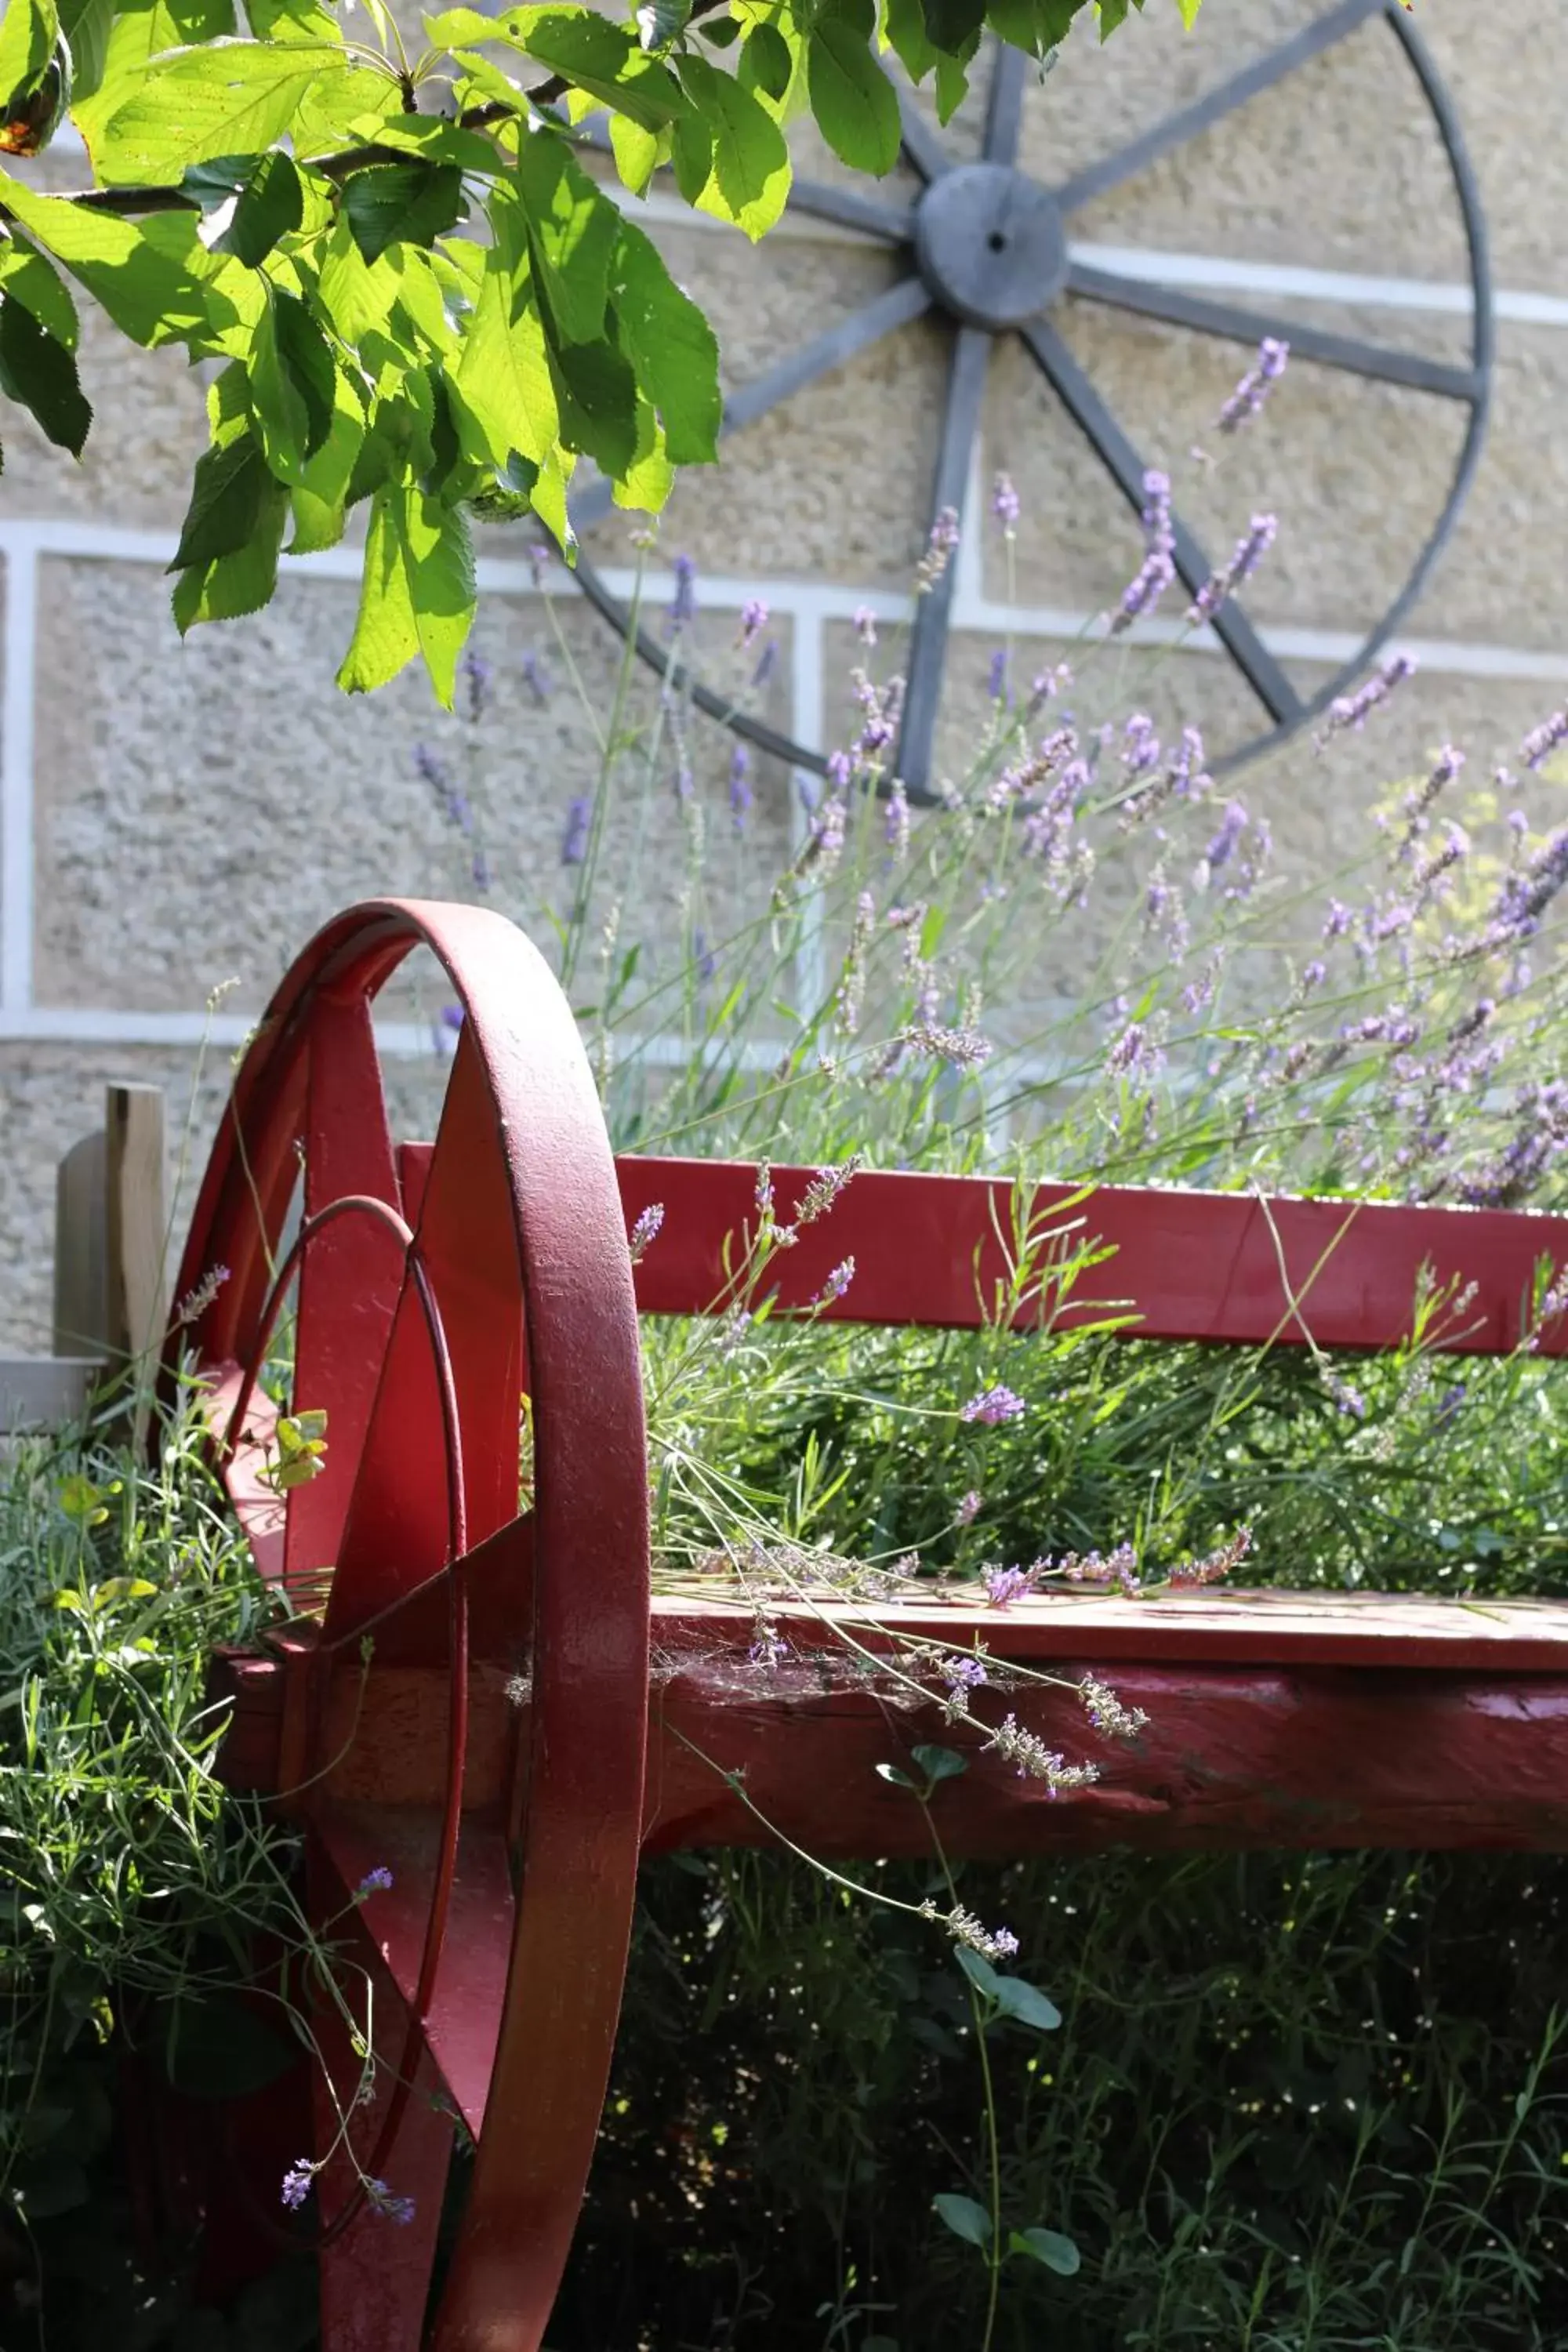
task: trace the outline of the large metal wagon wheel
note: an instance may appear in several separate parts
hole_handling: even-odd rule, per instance
[[[636,1313],[616,1178],[590,1074],[564,1002],[534,949],[499,915],[454,907],[391,901],[353,909],[323,930],[292,967],[246,1056],[203,1189],[183,1265],[184,1293],[224,1266],[229,1274],[187,1337],[210,1385],[226,1482],[264,1570],[299,1599],[327,1592],[321,1622],[282,1643],[291,1672],[281,1779],[307,1828],[309,1907],[325,1935],[353,1946],[349,2018],[321,2003],[317,2035],[338,2095],[318,2099],[314,2242],[321,2251],[322,2340],[334,2352],[413,2352],[426,2341],[426,2302],[455,2116],[478,2142],[472,2186],[431,2341],[447,2352],[533,2352],[543,2331],[581,2203],[609,2064],[634,1903],[647,1709],[647,1506]],[[393,1147],[372,1025],[372,1000],[416,946],[434,950],[466,1012],[434,1146],[415,1163]],[[292,1483],[283,1410],[327,1415],[320,1474]],[[528,1394],[534,1436],[531,1508],[520,1513],[520,1399]],[[357,2108],[356,2028],[378,2053],[374,2093]],[[298,1239],[278,1263],[297,1189],[303,1185]],[[278,1371],[285,1316],[293,1321],[292,1375]],[[378,1706],[363,1709],[370,1643]],[[336,2146],[343,2107],[353,2158]]]
[[[1474,476],[1487,415],[1493,351],[1492,294],[1479,194],[1447,89],[1402,0],[1342,0],[1298,33],[1088,169],[1052,187],[1036,182],[1017,165],[1024,92],[1034,68],[1019,49],[996,47],[980,162],[958,160],[907,96],[903,101],[903,156],[924,184],[911,206],[797,178],[789,197],[790,209],[865,235],[909,265],[891,288],[784,357],[726,402],[723,432],[755,424],[790,396],[918,318],[933,315],[952,330],[952,348],[930,512],[964,511],[991,353],[999,337],[1015,333],[1131,507],[1142,508],[1145,460],[1069,347],[1061,300],[1069,295],[1247,347],[1271,336],[1288,341],[1297,357],[1460,404],[1469,415],[1443,508],[1404,585],[1351,659],[1310,699],[1299,693],[1235,597],[1223,605],[1212,626],[1268,723],[1226,761],[1233,766],[1303,726],[1361,673],[1419,597]],[[1068,257],[1073,215],[1348,37],[1373,17],[1383,18],[1418,84],[1447,159],[1468,251],[1472,311],[1469,362],[1458,365],[1099,268]],[[932,748],[954,586],[952,565],[916,608],[897,770],[918,805],[935,801]],[[822,748],[796,742],[690,678],[695,703],[756,746],[795,767],[825,773]],[[1173,555],[1178,576],[1194,593],[1216,567],[1190,528],[1176,518]],[[576,576],[591,602],[626,636],[633,618],[581,553]],[[594,481],[571,503],[574,524],[584,530],[610,511],[608,485]],[[669,646],[639,629],[637,652],[661,674],[670,664]]]

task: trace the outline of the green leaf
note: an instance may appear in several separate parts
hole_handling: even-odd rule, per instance
[[[196,623],[243,617],[260,609],[270,600],[276,586],[278,559],[289,509],[287,489],[260,467],[257,528],[241,548],[179,572],[171,599],[174,615],[182,636]]]
[[[336,369],[327,339],[303,302],[279,288],[270,287],[268,306],[258,326],[247,370],[257,428],[268,469],[286,484],[299,481],[306,463],[325,442],[332,421]]]
[[[989,2242],[992,2233],[991,2217],[986,2209],[971,2197],[952,2192],[942,2192],[933,2199],[933,2207],[941,2219],[960,2239],[984,2249]]]
[[[252,34],[259,39],[279,42],[334,42],[341,46],[343,38],[342,27],[335,12],[326,0],[246,0],[246,16]]]
[[[84,285],[130,340],[148,347],[192,340],[223,349],[228,331],[245,328],[247,300],[253,319],[259,311],[259,291],[251,296],[247,274],[224,257],[211,258],[201,249],[193,215],[166,214],[141,223],[94,211],[8,182],[6,205],[43,247]],[[237,272],[238,286],[225,274]]]
[[[813,115],[833,152],[850,167],[884,176],[898,163],[901,135],[899,102],[891,83],[871,51],[875,26],[875,0],[836,0],[833,7],[819,14],[813,26],[807,50],[807,87]]]
[[[331,422],[325,440],[302,469],[289,494],[294,528],[288,551],[292,554],[319,551],[339,544],[344,529],[351,481],[365,436],[364,413],[346,376],[335,370],[334,401]]]
[[[1009,2232],[1008,2252],[1028,2255],[1059,2275],[1074,2276],[1081,2268],[1081,2256],[1076,2244],[1065,2235],[1038,2226],[1025,2231]]]
[[[475,597],[473,557],[466,522],[459,510],[441,507],[410,483],[385,486],[374,499],[360,608],[353,639],[338,680],[348,692],[368,691],[396,675],[417,652],[423,652],[437,694],[446,708],[451,708],[458,659],[471,625]]]
[[[982,1994],[988,2000],[995,2000],[1003,1980],[988,1960],[982,1954],[966,1946],[960,1945],[954,1948],[954,1958],[961,1969]]]
[[[987,23],[1003,39],[1041,61],[1065,39],[1084,0],[992,0],[987,11]]]
[[[997,1975],[993,1993],[1003,2013],[1016,2021],[1042,2032],[1057,2031],[1062,2023],[1061,2014],[1053,2002],[1035,1987],[1017,1978]]]
[[[374,264],[391,245],[405,242],[425,247],[458,225],[466,210],[461,170],[454,163],[411,163],[374,165],[351,174],[343,184],[342,205],[353,238],[365,263]]]
[[[892,1763],[881,1762],[874,1768],[878,1776],[890,1784],[912,1790],[918,1785],[909,1774]]]
[[[209,243],[209,250],[231,254],[247,267],[258,268],[283,237],[300,227],[304,215],[304,194],[298,169],[289,153],[274,149],[260,158],[238,189],[227,226]],[[193,173],[187,172],[184,178],[188,184]],[[197,165],[196,173],[211,167]]]
[[[559,137],[546,131],[526,137],[521,144],[516,169],[535,281],[559,341],[591,344],[603,339],[612,258],[622,226],[618,211],[595,186]]]
[[[942,1746],[921,1743],[912,1749],[913,1759],[930,1781],[936,1783],[963,1775],[968,1769],[968,1761],[962,1754]]]
[[[560,419],[540,316],[527,291],[526,268],[520,291],[506,213],[500,205],[491,205],[497,237],[487,255],[485,274],[456,377],[461,405],[479,428],[479,443],[468,442],[471,455],[488,454],[498,471],[503,472],[512,451],[542,466],[560,439]]]
[[[794,76],[795,61],[789,44],[775,25],[765,20],[754,24],[742,50],[738,68],[738,77],[745,87],[752,88],[776,103],[784,99]]]
[[[340,217],[331,234],[317,284],[317,301],[344,342],[356,346],[372,331],[386,329],[401,290],[399,276],[388,256],[367,265],[355,241],[349,222]]]
[[[675,284],[657,249],[638,228],[621,221],[611,271],[611,290],[618,341],[634,367],[639,384],[662,420],[668,454],[676,465],[714,461],[722,416],[717,340],[701,311]]]
[[[945,128],[967,97],[969,86],[968,68],[977,52],[981,36],[977,30],[963,43],[954,56],[940,55],[937,59],[934,82],[939,123]]]
[[[0,100],[5,100],[7,121],[19,113],[25,100],[40,88],[54,60],[58,31],[58,15],[53,0],[8,0],[0,19]],[[21,152],[7,142],[8,152]]]
[[[0,240],[0,285],[8,296],[23,304],[52,336],[68,351],[75,351],[79,339],[79,322],[75,305],[67,286],[49,262],[25,239],[11,237]]]
[[[644,194],[660,159],[660,137],[616,112],[609,117],[609,133],[617,173],[624,185],[635,194]]]
[[[107,48],[96,88],[78,81],[73,91],[72,115],[87,143],[99,180],[108,176],[99,167],[99,142],[105,122],[143,81],[150,59],[187,45],[200,45],[234,33],[236,26],[234,0],[116,0],[108,31]]]
[[[615,479],[626,473],[637,457],[637,380],[628,359],[606,341],[595,343],[547,343],[546,348],[555,387],[563,443],[591,457],[604,473]]]
[[[150,67],[137,89],[107,119],[94,153],[95,167],[107,176],[129,179],[172,176],[187,164],[213,157],[260,152],[289,133],[303,100],[318,81],[348,69],[344,51],[329,45],[225,40],[182,51]]]
[[[640,45],[646,51],[663,48],[685,29],[691,14],[691,0],[642,0],[634,14]]]
[[[171,572],[203,566],[243,549],[259,530],[272,482],[258,444],[247,433],[205,452],[196,464],[190,499]]]
[[[71,99],[73,106],[91,95],[100,85],[107,61],[110,38],[115,14],[114,0],[63,0],[59,9],[59,28],[68,44],[71,61]]]
[[[927,32],[922,0],[885,0],[885,32],[887,40],[913,82],[921,82],[935,65],[937,55]]]
[[[762,102],[732,77],[700,56],[687,56],[679,60],[682,85],[700,117],[701,138],[695,141],[687,124],[677,124],[673,154],[679,184],[689,203],[718,218],[736,222],[754,242],[777,222],[787,198],[791,175],[788,150],[779,127]]]
[[[450,48],[504,40],[583,91],[655,131],[683,117],[689,110],[679,85],[663,64],[645,55],[631,31],[584,8],[521,5],[490,18],[470,9],[458,8],[426,19],[426,31],[435,46]]]
[[[49,441],[79,457],[91,422],[92,409],[81,392],[75,356],[43,326],[20,299],[0,295],[0,392],[28,410]]]
[[[985,20],[985,0],[921,0],[922,16],[928,39],[935,50],[952,55],[961,51],[968,41],[977,38]]]

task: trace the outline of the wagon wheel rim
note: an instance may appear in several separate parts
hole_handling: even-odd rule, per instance
[[[1300,695],[1233,594],[1207,624],[1271,723],[1213,764],[1230,771],[1305,727],[1366,669],[1421,596],[1475,477],[1488,418],[1495,339],[1492,281],[1479,191],[1452,102],[1427,47],[1400,0],[1346,0],[1072,179],[1046,189],[1016,168],[1027,58],[1001,43],[994,54],[980,163],[958,161],[904,93],[902,154],[922,183],[913,205],[903,206],[805,179],[794,182],[787,208],[858,232],[914,261],[910,273],[726,399],[721,434],[757,421],[785,398],[917,318],[935,314],[953,330],[947,391],[930,508],[932,523],[948,508],[963,520],[991,353],[1002,335],[1016,332],[1043,380],[1134,512],[1144,506],[1144,459],[1079,362],[1051,313],[1061,293],[1246,347],[1277,336],[1300,358],[1460,403],[1469,413],[1447,497],[1402,588],[1352,655],[1311,697]],[[1065,225],[1083,205],[1194,138],[1380,16],[1396,38],[1438,131],[1458,202],[1468,258],[1472,303],[1469,365],[1436,362],[1410,351],[1306,327],[1258,310],[1102,271],[1067,257]],[[930,252],[933,192],[958,174],[990,176],[990,198],[1005,208],[1010,196],[1032,207],[1047,292],[1031,313],[1004,317],[964,299]],[[955,583],[952,563],[915,605],[897,762],[877,787],[885,797],[897,776],[915,806],[938,805],[931,760]],[[635,618],[580,550],[574,573],[589,602],[673,688],[750,744],[796,769],[824,776],[827,759],[710,688]],[[1216,569],[1192,530],[1173,518],[1176,574],[1194,595]],[[574,529],[582,531],[605,518],[613,504],[609,484],[593,478],[569,502]]]
[[[515,1530],[532,1539],[526,1763],[514,1780],[514,1920],[466,2216],[442,2305],[438,2342],[472,2342],[501,2294],[520,2352],[542,2333],[581,2205],[610,2060],[635,1900],[647,1711],[648,1568],[646,1451],[630,1261],[609,1142],[570,1009],[542,960],[510,922],[487,910],[389,900],[355,908],[321,931],[282,982],[242,1064],[197,1203],[179,1286],[186,1296],[220,1265],[228,1276],[172,1344],[208,1382],[223,1475],[263,1571],[298,1600],[332,1563],[318,1656],[323,1666],[443,1591],[449,1626],[445,1806],[433,1868],[402,1907],[407,2042],[384,2053],[397,2082],[361,2170],[374,2168],[396,2136],[421,2058],[449,2081],[451,2062],[429,2033],[464,1817],[469,1591]],[[435,1142],[416,1171],[392,1142],[371,1013],[375,995],[416,946],[437,956],[464,1012]],[[279,1302],[298,1274],[293,1412],[327,1410],[325,1468],[279,1494],[265,1476],[272,1409],[253,1391]],[[533,1403],[535,1486],[531,1510],[519,1510],[519,1397],[525,1385]],[[311,1800],[312,1853],[333,1855],[341,1822]],[[291,1250],[280,1244],[302,1163],[304,1214]],[[353,2198],[325,2219],[324,2245],[354,2220]],[[464,2056],[470,2082],[487,2070],[476,2033]]]

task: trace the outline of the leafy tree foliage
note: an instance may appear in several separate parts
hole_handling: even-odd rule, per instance
[[[132,341],[221,363],[208,394],[210,446],[198,463],[173,571],[178,626],[254,613],[273,594],[279,555],[336,545],[353,507],[368,507],[362,600],[339,682],[351,692],[376,688],[418,655],[447,703],[475,604],[472,519],[534,513],[570,558],[569,488],[584,461],[609,480],[618,505],[657,512],[679,467],[714,462],[722,417],[716,342],[705,317],[581,160],[588,120],[607,121],[609,160],[625,188],[640,194],[663,166],[686,203],[760,238],[780,216],[791,182],[785,124],[805,109],[847,165],[885,174],[899,154],[899,108],[889,63],[933,88],[943,121],[958,107],[985,28],[1043,61],[1088,7],[1107,33],[1144,0],[641,0],[624,21],[574,0],[427,14],[416,54],[383,0],[8,0],[0,31],[0,152],[36,155],[68,112],[87,145],[92,185],[54,195],[0,170],[0,393],[26,408],[50,441],[79,457],[91,418],[78,376],[75,282]]]

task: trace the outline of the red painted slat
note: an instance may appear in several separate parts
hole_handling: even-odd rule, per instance
[[[1050,1285],[1059,1320],[1068,1324],[1126,1317],[1129,1336],[1252,1344],[1304,1339],[1292,1299],[1319,1345],[1348,1349],[1388,1348],[1407,1337],[1422,1268],[1442,1287],[1477,1285],[1476,1296],[1434,1342],[1445,1353],[1502,1354],[1518,1346],[1538,1265],[1568,1265],[1568,1216],[1148,1187],[1045,1185],[1033,1195],[1033,1229],[1050,1237],[1043,1263],[1063,1265],[1092,1244],[1114,1254],[1076,1276],[1066,1297]],[[830,1213],[774,1259],[763,1286],[791,1309],[808,1306],[846,1256],[857,1262],[847,1297],[823,1311],[833,1319],[868,1324],[974,1328],[994,1314],[995,1286],[1006,1276],[1016,1202],[1011,1184],[991,1179],[870,1171],[854,1178]],[[704,1314],[723,1304],[757,1216],[752,1163],[623,1155],[616,1161],[627,1233],[647,1207],[664,1208],[663,1227],[636,1272],[638,1308],[653,1314]],[[787,1224],[815,1171],[786,1165],[773,1170],[777,1217]],[[405,1185],[417,1190],[430,1148],[416,1142],[401,1148]],[[1568,1351],[1568,1316],[1542,1335],[1542,1353]]]
[[[770,1603],[768,1612],[791,1649],[842,1653],[842,1633],[872,1648],[884,1648],[894,1635],[969,1648],[978,1642],[997,1659],[1036,1663],[1084,1656],[1109,1663],[1371,1666],[1415,1670],[1555,1674],[1568,1682],[1568,1603],[1545,1601],[1470,1602],[1420,1595],[1215,1590],[1164,1592],[1137,1599],[1066,1591],[990,1607],[972,1596],[884,1603],[876,1612],[842,1601]],[[687,1652],[749,1648],[755,1637],[756,1608],[740,1601],[659,1594],[652,1606],[655,1652],[667,1663]]]
[[[1453,1352],[1504,1353],[1518,1344],[1536,1265],[1568,1263],[1568,1218],[1500,1212],[1148,1188],[1050,1186],[1037,1191],[1031,1217],[1059,1262],[1094,1243],[1115,1254],[1080,1275],[1058,1307],[1066,1323],[1128,1315],[1138,1336],[1253,1344],[1303,1337],[1286,1284],[1320,1345],[1353,1349],[1388,1347],[1408,1335],[1419,1274],[1428,1265],[1439,1285],[1476,1283],[1478,1295],[1438,1343]],[[838,1320],[974,1328],[992,1314],[1016,1215],[1012,1186],[981,1178],[868,1171],[854,1178],[830,1213],[774,1261],[767,1280],[788,1307],[807,1305],[845,1256],[855,1256],[856,1275],[844,1301],[826,1310]],[[651,1313],[702,1313],[726,1295],[725,1242],[734,1260],[755,1220],[755,1170],[744,1163],[622,1157],[616,1163],[627,1229],[654,1202],[665,1209],[663,1226],[637,1272],[638,1306]],[[813,1171],[782,1167],[773,1171],[777,1215],[787,1223]],[[1546,1335],[1547,1353],[1568,1348],[1568,1318]]]

